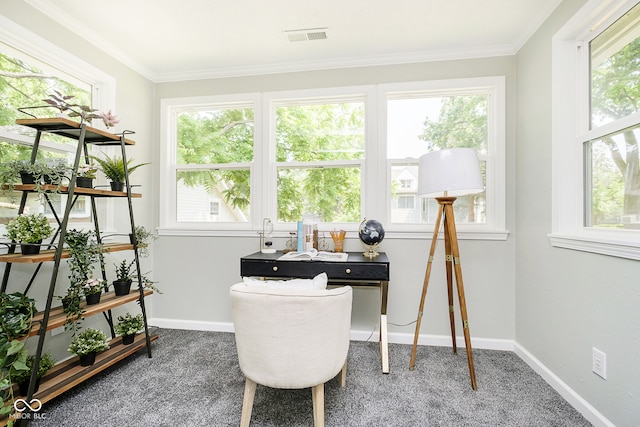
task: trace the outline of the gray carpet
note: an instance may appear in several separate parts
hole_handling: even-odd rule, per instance
[[[419,347],[414,371],[408,371],[411,345],[390,344],[390,375],[381,374],[378,344],[374,342],[352,342],[348,358],[347,386],[342,390],[335,379],[325,385],[325,426],[587,426],[591,425],[538,375],[512,352],[473,350],[479,391],[471,390],[464,348],[456,356],[447,347]],[[240,418],[244,383],[237,361],[233,334],[162,329],[158,331],[159,339],[152,344],[153,356],[150,360],[143,351],[118,364],[63,395],[45,404],[43,410],[46,418],[28,425],[57,426],[238,426]],[[311,390],[278,390],[257,386],[251,426],[313,426]]]

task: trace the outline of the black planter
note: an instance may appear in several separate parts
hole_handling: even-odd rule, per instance
[[[23,184],[35,184],[35,178],[33,174],[26,172],[20,172],[20,174],[21,180]]]
[[[40,253],[40,251],[41,245],[40,247],[41,240],[36,243],[38,244],[21,243],[20,245],[21,253],[24,255],[36,255]]]
[[[85,296],[86,301],[87,305],[94,305],[99,303],[100,301],[101,293],[93,293],[95,294],[90,294]]]
[[[122,341],[123,345],[129,345],[133,343],[135,338],[135,334],[130,334],[132,335],[125,335],[122,337]]]
[[[132,283],[132,279],[129,279],[125,281],[118,281],[120,280],[113,281],[113,285],[116,297],[117,296],[121,296],[128,295],[130,291]]]
[[[110,181],[111,190],[114,191],[123,192],[124,190],[124,182],[116,182],[112,181],[111,183]]]
[[[79,356],[80,365],[83,366],[90,366],[94,364],[96,356],[96,352],[91,352],[91,353],[80,355]]]
[[[76,185],[77,187],[88,188],[93,188],[92,182],[93,180],[92,178],[84,177],[76,177]]]
[[[29,380],[26,381],[18,383],[19,392],[21,396],[26,396],[28,392],[29,382]],[[41,378],[37,378],[35,386],[34,393],[38,391],[40,386]]]

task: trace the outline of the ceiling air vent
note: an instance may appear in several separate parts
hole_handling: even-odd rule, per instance
[[[294,42],[316,40],[322,40],[327,39],[327,31],[328,27],[323,28],[312,28],[308,29],[288,30],[284,32],[290,42]]]

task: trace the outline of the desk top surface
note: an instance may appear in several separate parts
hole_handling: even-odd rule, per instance
[[[389,260],[384,252],[373,258],[366,257],[362,252],[348,252],[349,256],[347,261],[342,262],[315,260],[277,260],[283,254],[280,250],[272,254],[266,254],[259,252],[245,256],[240,259],[241,276],[275,277],[284,278],[290,277],[305,278],[311,278],[324,271],[330,280],[366,280],[389,281]]]
[[[289,260],[279,260],[277,259],[283,255],[283,251],[276,251],[276,253],[268,254],[258,252],[241,257],[242,260],[268,261],[291,262],[299,263],[304,262],[312,262],[316,263],[321,262],[330,262],[335,264],[358,263],[390,263],[386,253],[380,251],[378,256],[371,258],[365,256],[363,252],[348,252],[348,260],[343,262],[339,261],[311,261]]]

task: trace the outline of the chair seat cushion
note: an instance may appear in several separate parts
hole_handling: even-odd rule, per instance
[[[312,279],[301,279],[279,280],[261,280],[250,277],[243,277],[243,282],[248,286],[253,286],[264,287],[272,289],[287,289],[310,290],[323,290],[327,288],[328,277],[326,273],[320,273]]]

